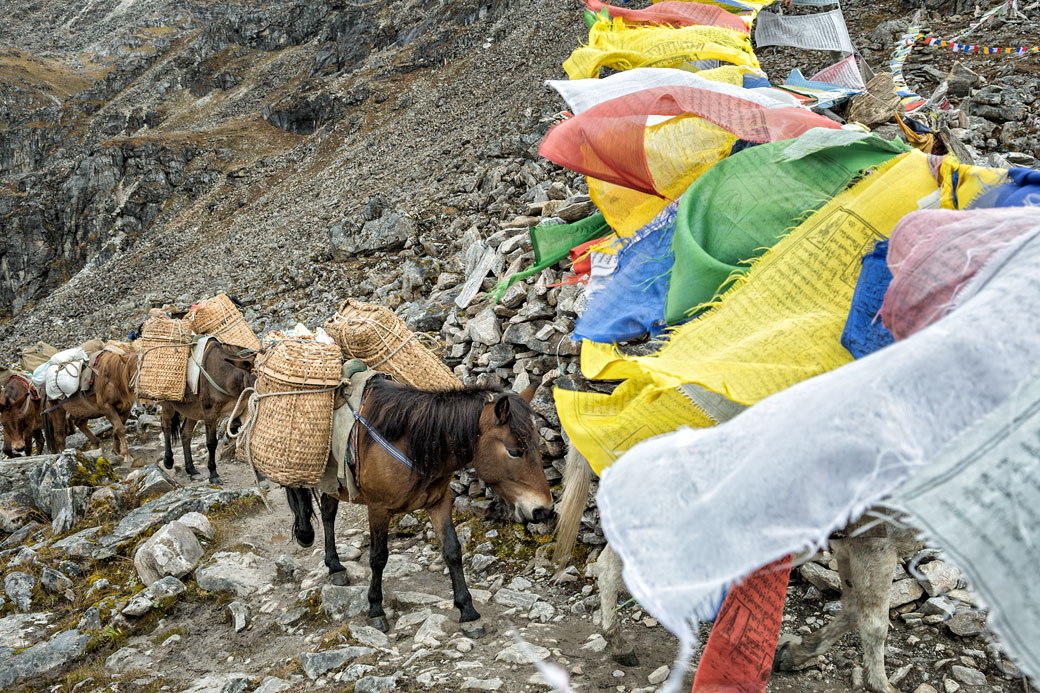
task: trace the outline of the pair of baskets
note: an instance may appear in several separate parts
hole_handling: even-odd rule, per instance
[[[276,344],[267,355],[260,357],[256,364],[256,406],[247,440],[238,446],[236,454],[239,460],[251,462],[259,472],[269,479],[284,486],[314,486],[322,478],[330,452],[335,391],[341,380],[342,367],[339,348],[312,340],[295,340],[287,339]]]
[[[337,313],[325,323],[324,330],[337,342],[345,359],[359,359],[371,369],[387,373],[397,380],[426,390],[445,390],[461,388],[463,384],[434,353],[420,343],[400,318],[387,308],[349,298],[339,307]]]
[[[197,305],[185,319],[190,320],[196,334],[214,336],[223,343],[237,346],[254,351],[260,350],[261,344],[256,335],[246,322],[244,316],[226,294],[222,293]]]
[[[187,365],[192,346],[192,328],[181,320],[162,316],[148,318],[143,326],[141,336],[136,343],[136,349],[141,355],[137,378],[137,394],[143,399],[180,402],[185,398]]]

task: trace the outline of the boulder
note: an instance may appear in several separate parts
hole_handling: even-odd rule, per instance
[[[327,672],[341,667],[349,661],[375,653],[375,649],[363,647],[350,646],[329,651],[313,653],[307,652],[299,654],[299,662],[305,674],[313,680]]]
[[[161,528],[141,545],[134,554],[134,565],[143,583],[147,586],[167,575],[183,577],[196,568],[203,555],[204,551],[193,531],[187,526],[179,521],[173,521]]]
[[[206,565],[195,570],[196,581],[201,589],[211,592],[232,592],[241,598],[252,597],[262,586],[274,583],[276,571],[274,563],[251,552],[242,553],[232,552],[217,552]]]
[[[368,611],[367,586],[360,585],[350,586],[339,586],[327,584],[322,587],[321,598],[324,612],[332,621],[343,621]]]
[[[36,584],[36,580],[31,575],[18,571],[7,574],[4,580],[4,587],[6,595],[10,598],[14,606],[18,611],[27,612],[31,610],[31,599],[32,591]]]
[[[74,629],[56,634],[46,641],[38,643],[0,662],[0,689],[5,688],[20,680],[31,679],[61,668],[83,654],[91,637]]]

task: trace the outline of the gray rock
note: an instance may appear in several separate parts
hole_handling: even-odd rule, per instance
[[[892,583],[889,595],[889,608],[895,608],[914,601],[922,596],[924,591],[917,581],[913,579],[897,580]]]
[[[145,467],[135,481],[137,492],[137,496],[142,500],[147,500],[161,496],[175,489],[176,486],[173,480],[161,469],[155,464]]]
[[[546,648],[541,646],[524,643],[515,643],[499,652],[495,657],[495,661],[500,661],[512,664],[531,664],[530,657],[534,657],[545,661],[552,653]]]
[[[0,619],[0,648],[5,648],[16,650],[27,648],[46,638],[53,615],[49,611],[39,613],[33,613],[13,614]]]
[[[985,631],[985,615],[979,612],[973,611],[963,611],[955,614],[947,623],[947,626],[953,634],[964,637],[969,637],[979,635]]]
[[[226,607],[226,611],[231,621],[235,632],[238,633],[246,629],[249,623],[249,615],[245,604],[239,601],[232,601]],[[279,626],[281,624],[279,618]]]
[[[493,308],[489,307],[485,309],[467,323],[467,334],[472,342],[488,346],[493,346],[500,343],[502,336],[502,331],[499,323],[499,319],[494,312]]]
[[[302,566],[297,560],[285,554],[281,554],[275,559],[276,574],[279,582],[287,583],[297,579],[302,572]]]
[[[74,629],[56,634],[46,641],[38,643],[4,660],[0,665],[0,688],[5,688],[19,680],[40,676],[64,666],[82,654],[91,637]]]
[[[375,653],[373,648],[351,646],[329,651],[315,653],[307,652],[299,654],[299,662],[306,675],[313,680],[329,671],[340,668],[349,661]]]
[[[334,257],[341,261],[356,255],[402,246],[416,230],[414,222],[397,212],[384,213],[381,217],[366,222],[358,229],[354,224],[342,223],[330,227],[330,242],[333,247]]]
[[[950,671],[954,678],[964,684],[972,686],[985,686],[987,682],[985,674],[977,669],[959,665],[952,665]]]
[[[383,633],[375,628],[368,626],[362,626],[350,623],[349,630],[353,638],[363,645],[379,649],[383,649],[387,648],[389,642],[387,636]]]
[[[518,608],[525,611],[530,609],[538,601],[539,597],[533,593],[516,591],[508,588],[502,588],[495,593],[493,600],[495,603],[508,608]]]
[[[44,588],[52,592],[60,594],[64,594],[71,597],[73,586],[72,580],[60,572],[45,566],[42,568],[40,582]]]
[[[396,677],[392,676],[388,677],[366,676],[357,680],[354,687],[355,693],[387,693],[396,689],[397,685]]]
[[[321,596],[323,609],[326,615],[333,621],[343,621],[368,611],[367,587],[362,585],[348,586],[339,586],[327,584],[322,587]]]
[[[185,514],[177,521],[189,528],[198,537],[204,538],[208,540],[213,540],[215,536],[215,529],[210,521],[204,514],[194,511]]]
[[[237,673],[213,674],[197,679],[191,687],[181,690],[180,693],[241,693],[249,687],[251,678],[248,674]]]
[[[50,493],[50,515],[52,519],[52,535],[58,535],[62,534],[73,528],[85,515],[88,500],[93,491],[92,487],[82,486],[74,486],[63,488],[53,489]]]
[[[941,561],[936,560],[920,566],[919,571],[924,579],[920,582],[931,598],[956,589],[960,575],[960,570],[954,566]]]
[[[4,586],[6,595],[10,598],[16,609],[23,612],[28,612],[31,608],[31,597],[32,591],[36,584],[36,580],[31,575],[18,571],[7,574],[4,580]]]
[[[102,625],[100,614],[100,610],[95,606],[90,606],[84,613],[78,622],[76,628],[81,631],[92,631],[100,629]]]
[[[416,645],[423,646],[433,649],[439,648],[444,639],[447,637],[449,629],[454,628],[452,623],[445,615],[435,613],[428,616],[419,628],[414,637],[414,641]]]
[[[203,555],[204,551],[195,534],[187,525],[176,520],[164,526],[139,546],[134,555],[134,564],[140,578],[145,585],[149,585],[165,576],[183,577],[196,568]]]
[[[955,614],[956,606],[950,599],[942,596],[929,598],[925,603],[922,610],[925,615],[941,616],[943,620],[948,620]]]
[[[154,661],[149,657],[140,652],[137,648],[131,647],[123,647],[111,655],[105,660],[104,665],[105,669],[116,674],[124,674],[131,671],[149,672],[154,665]]]
[[[52,548],[56,549],[63,552],[68,555],[82,558],[89,557],[97,547],[96,540],[101,531],[102,527],[92,527],[83,530],[58,541],[53,544]]]
[[[470,677],[466,677],[461,684],[461,690],[473,690],[496,691],[502,687],[503,683],[502,679],[496,677],[489,679],[481,679]]]
[[[143,504],[123,517],[111,534],[103,537],[97,541],[98,547],[91,555],[96,561],[111,557],[142,533],[173,521],[192,511],[205,512],[240,499],[258,495],[254,488],[240,489],[217,489],[207,486],[195,486],[179,489]]]
[[[296,625],[301,622],[306,615],[308,611],[305,607],[300,607],[286,612],[275,619],[275,623],[284,631],[290,631]]]
[[[801,577],[814,586],[822,592],[829,590],[836,592],[841,592],[841,583],[837,571],[830,570],[814,562],[810,561],[799,567],[799,573]]]
[[[262,680],[260,684],[254,693],[281,693],[292,688],[292,684],[288,681],[272,676],[268,676]]]
[[[253,553],[217,552],[206,565],[195,570],[196,581],[201,589],[211,592],[232,592],[242,598],[251,597],[260,587],[274,582],[275,568],[270,561]]]

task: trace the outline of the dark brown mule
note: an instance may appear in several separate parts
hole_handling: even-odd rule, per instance
[[[191,446],[192,435],[199,420],[205,422],[207,439],[209,482],[217,484],[223,483],[217,473],[215,456],[217,445],[218,425],[221,419],[231,416],[242,392],[254,384],[256,378],[252,373],[254,354],[245,355],[240,347],[225,344],[210,338],[202,358],[198,395],[188,393],[182,402],[162,401],[162,423],[165,445],[164,466],[171,470],[174,465],[172,442],[179,437],[181,441],[186,474],[193,480],[200,480],[201,476],[193,464]],[[244,403],[239,408],[238,416],[244,414],[246,408]]]
[[[451,579],[455,605],[460,611],[460,622],[466,624],[479,620],[463,576],[461,547],[452,523],[453,498],[449,483],[455,472],[472,464],[478,476],[513,507],[517,521],[542,520],[552,513],[553,500],[543,469],[529,402],[533,389],[522,396],[496,388],[474,387],[449,391],[425,391],[379,378],[369,382],[361,413],[370,426],[407,457],[414,469],[408,469],[361,427],[357,446],[360,469],[360,493],[355,502],[367,505],[371,538],[370,561],[372,573],[369,595],[369,624],[385,632],[390,628],[383,609],[382,575],[388,556],[388,526],[393,515],[425,508],[437,534]],[[325,561],[333,584],[347,585],[346,571],[339,561],[334,537],[334,522],[339,500],[349,500],[345,491],[338,498],[321,494],[320,505],[325,537]],[[309,546],[313,540],[311,490],[287,487],[288,500],[294,515],[293,533],[300,545]],[[474,638],[484,634],[482,628],[474,624],[465,630]]]
[[[44,440],[41,398],[25,377],[14,374],[0,392],[0,424],[3,428],[3,452],[9,457],[13,457],[15,449],[27,456],[32,455],[34,439],[38,453],[42,453],[44,448]]]
[[[94,446],[100,443],[86,425],[86,421],[93,418],[105,417],[113,426],[114,454],[123,456],[126,461],[131,460],[126,434],[125,424],[136,398],[132,380],[137,371],[139,356],[135,353],[117,353],[113,351],[104,351],[88,366],[93,368],[93,384],[90,390],[58,401],[44,399],[44,427],[49,449],[53,453],[62,452],[66,446],[66,416],[79,426]]]

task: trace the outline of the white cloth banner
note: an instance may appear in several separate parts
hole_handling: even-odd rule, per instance
[[[575,115],[606,101],[647,89],[668,86],[681,86],[707,90],[745,100],[768,108],[791,107],[789,96],[775,95],[707,79],[692,72],[673,68],[637,68],[613,74],[608,77],[572,80],[550,80],[545,83],[558,92]]]
[[[832,50],[852,54],[854,49],[840,8],[824,13],[805,15],[780,15],[772,12],[764,11],[757,15],[754,38],[757,47],[772,46],[788,46],[811,50]]]
[[[929,471],[936,453],[961,432],[1003,403],[1040,363],[1040,249],[1040,223],[1033,210],[1034,234],[1010,255],[995,257],[992,273],[982,272],[956,296],[952,313],[902,341],[835,370],[800,383],[754,405],[730,421],[709,429],[684,429],[637,444],[604,472],[597,497],[605,535],[624,561],[624,580],[636,600],[689,647],[695,640],[695,621],[709,617],[723,590],[767,563],[818,545],[915,474]],[[986,210],[1007,215],[1028,215],[1030,210]],[[979,223],[991,225],[1000,219],[995,215]]]

